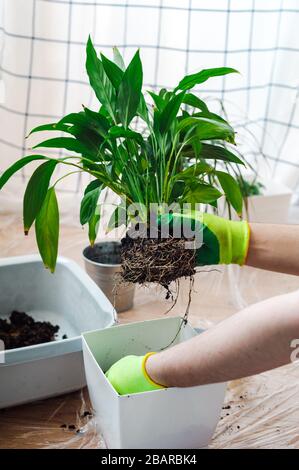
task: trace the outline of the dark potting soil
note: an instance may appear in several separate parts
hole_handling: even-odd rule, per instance
[[[120,243],[116,242],[105,242],[103,243],[96,243],[93,247],[89,246],[84,251],[84,256],[90,260],[97,263],[104,264],[112,265],[116,265],[121,263],[121,247]]]
[[[0,318],[0,340],[3,340],[6,350],[39,344],[54,341],[59,329],[59,326],[55,326],[48,322],[35,321],[31,316],[23,312],[13,311],[8,320]]]

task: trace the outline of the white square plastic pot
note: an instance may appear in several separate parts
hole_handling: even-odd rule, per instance
[[[263,185],[262,193],[261,195],[251,196],[247,198],[247,211],[243,208],[243,218],[252,223],[259,223],[282,224],[288,223],[290,206],[293,193],[289,188],[279,181],[264,178],[260,180]],[[227,207],[225,203],[225,199],[221,198],[218,203],[218,215],[225,217],[229,216]],[[238,216],[233,211],[232,215],[235,220],[239,220]],[[247,178],[250,182],[253,178],[253,176]]]
[[[264,179],[262,182],[264,186],[263,193],[262,195],[248,197],[248,218],[249,222],[264,223],[283,224],[288,222],[289,211],[292,195],[292,191],[283,184],[275,180]]]
[[[24,312],[30,315],[36,320],[47,321],[60,326],[57,341],[0,352],[0,408],[8,407],[77,390],[86,385],[83,361],[81,332],[90,329],[95,329],[109,327],[114,323],[114,311],[112,305],[101,291],[83,270],[72,261],[59,257],[54,275],[45,269],[38,255],[0,259],[0,318],[7,318],[13,310]],[[67,339],[61,339],[66,333]]]
[[[177,334],[182,320],[178,318],[162,319],[112,327],[101,331],[88,332],[83,334],[83,347],[84,363],[88,387],[91,400],[95,413],[98,428],[104,438],[108,448],[122,449],[139,448],[145,449],[150,448],[158,449],[163,448],[173,449],[180,448],[202,448],[208,445],[213,434],[219,418],[225,394],[225,384],[219,384],[186,388],[172,388],[125,396],[119,396],[104,375],[111,365],[121,358],[129,354],[142,355],[150,351],[158,351],[171,343]],[[198,334],[190,325],[185,325],[182,329],[174,344],[184,341]]]

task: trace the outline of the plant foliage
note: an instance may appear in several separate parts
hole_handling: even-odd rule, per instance
[[[153,102],[148,106],[142,90],[143,72],[139,49],[126,67],[119,51],[115,47],[113,61],[102,55],[98,56],[89,37],[86,49],[86,69],[90,84],[100,104],[99,112],[84,107],[80,112],[67,115],[58,122],[35,127],[31,132],[52,131],[64,132],[65,136],[48,139],[38,144],[35,148],[52,148],[69,150],[75,155],[62,158],[52,158],[41,155],[32,155],[21,159],[12,165],[0,178],[0,189],[13,174],[32,161],[40,159],[45,160],[36,170],[29,181],[24,198],[24,226],[26,233],[35,221],[38,246],[45,265],[54,271],[57,254],[59,219],[57,202],[54,187],[49,182],[57,164],[66,165],[75,170],[89,173],[94,179],[86,189],[81,205],[80,220],[82,225],[89,224],[89,237],[92,244],[96,237],[96,228],[99,218],[97,207],[99,197],[104,188],[109,188],[121,197],[121,211],[125,202],[142,204],[148,209],[151,203],[162,204],[206,203],[215,207],[217,199],[224,194],[239,215],[242,211],[242,196],[237,181],[224,170],[231,164],[243,164],[240,158],[228,148],[235,144],[235,132],[229,123],[221,117],[209,111],[207,104],[191,91],[194,87],[213,77],[236,73],[235,69],[224,67],[205,70],[183,78],[174,90],[161,89],[158,93],[148,92],[147,98]],[[116,225],[123,221],[123,217],[116,217]],[[113,228],[110,221],[108,231]]]

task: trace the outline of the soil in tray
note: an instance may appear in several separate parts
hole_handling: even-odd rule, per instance
[[[9,320],[0,318],[0,340],[3,340],[6,350],[39,344],[54,341],[59,329],[59,326],[55,326],[48,322],[35,321],[31,316],[23,312],[13,311],[10,316]]]

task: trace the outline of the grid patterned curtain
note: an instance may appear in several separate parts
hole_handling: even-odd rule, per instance
[[[230,66],[238,69],[242,74],[215,78],[200,86],[197,92],[210,100],[210,106],[216,110],[221,99],[230,120],[238,131],[239,150],[245,155],[252,158],[259,173],[266,172],[296,190],[299,183],[299,160],[297,140],[299,125],[298,97],[299,69],[299,0],[160,0],[0,0],[0,171],[27,152],[41,136],[25,139],[31,128],[39,124],[56,121],[65,113],[78,111],[82,103],[97,109],[96,100],[88,84],[85,72],[85,43],[90,33],[97,48],[110,55],[112,46],[117,45],[128,61],[139,46],[144,64],[145,88],[173,87],[184,74],[210,67]],[[61,191],[71,196],[81,192],[82,181],[77,175],[60,185]],[[9,196],[5,203],[14,201],[19,195],[14,182],[7,189]],[[33,169],[28,167],[19,177],[20,189]],[[0,201],[2,208],[4,204],[2,195]],[[266,165],[262,155],[268,159]]]

